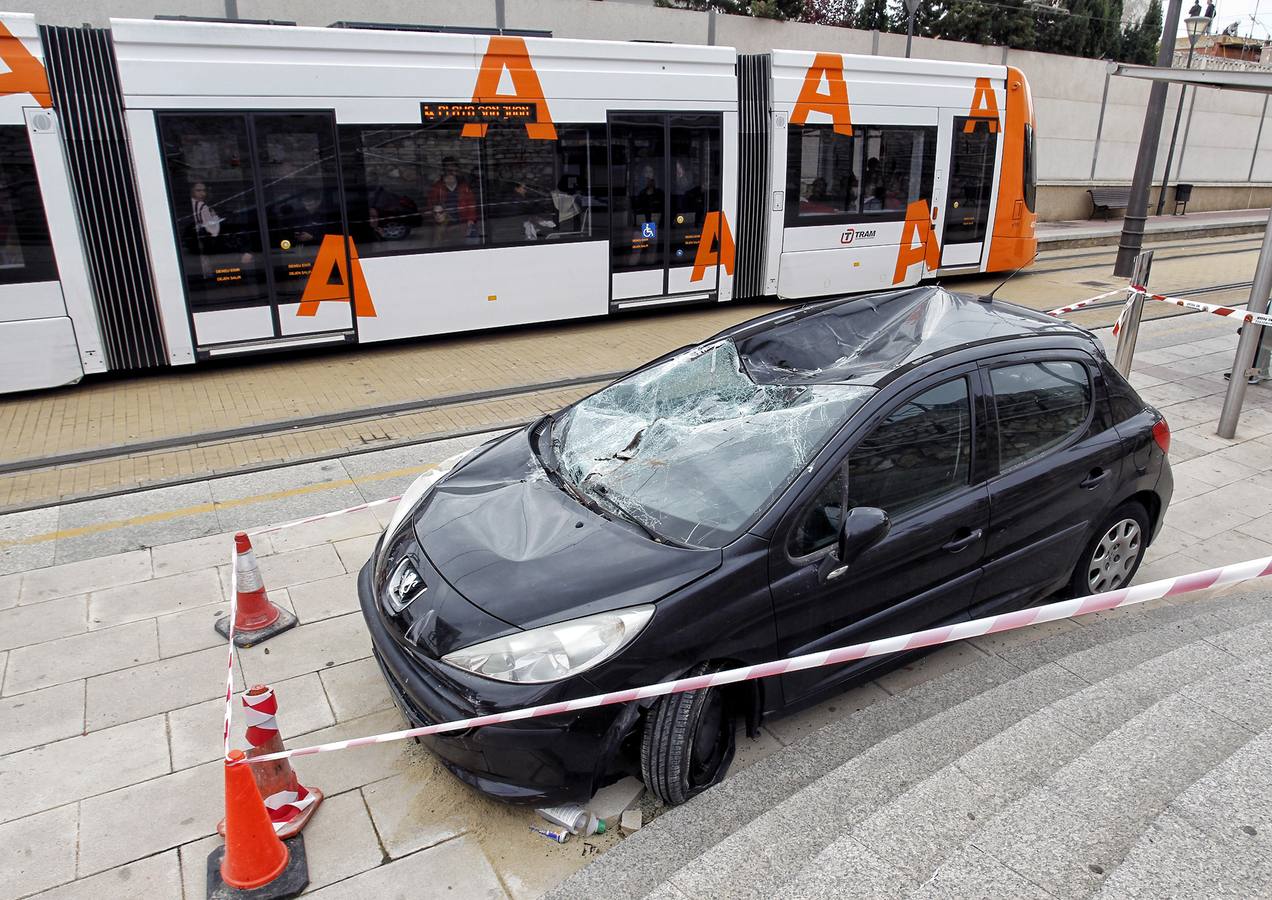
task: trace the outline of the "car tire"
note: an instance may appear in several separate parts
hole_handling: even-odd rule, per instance
[[[664,696],[650,709],[646,719],[641,746],[641,766],[643,779],[648,789],[666,805],[679,805],[722,780],[730,766],[735,752],[736,714],[730,707],[729,698],[717,687]],[[687,672],[685,677],[695,677],[712,671],[710,665],[703,662]]]
[[[1116,508],[1101,524],[1084,550],[1072,575],[1069,587],[1071,597],[1080,597],[1124,587],[1130,583],[1142,562],[1150,532],[1150,526],[1146,510],[1138,502],[1130,501]]]

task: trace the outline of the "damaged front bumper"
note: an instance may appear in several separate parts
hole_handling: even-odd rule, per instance
[[[640,715],[636,703],[424,737],[420,739],[458,779],[503,802],[543,806],[589,800],[597,789],[624,772],[619,749]],[[362,611],[372,638],[374,654],[397,706],[414,727],[430,725],[592,694],[597,689],[583,677],[546,685],[505,684],[459,671],[404,645],[396,635],[373,591],[371,561],[359,573],[358,590]]]

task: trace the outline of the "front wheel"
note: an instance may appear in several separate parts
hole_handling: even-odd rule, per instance
[[[722,690],[717,687],[662,697],[650,710],[645,723],[641,749],[641,768],[645,785],[666,805],[678,805],[722,780],[729,768],[735,751],[736,716]],[[709,672],[709,664],[703,663],[690,670],[685,677],[694,677]]]
[[[1150,530],[1147,513],[1139,503],[1129,502],[1116,508],[1102,524],[1084,551],[1072,575],[1070,586],[1072,596],[1079,597],[1114,590],[1128,585],[1136,573],[1143,558]]]

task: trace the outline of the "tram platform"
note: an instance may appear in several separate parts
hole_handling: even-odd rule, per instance
[[[1147,242],[1193,237],[1204,238],[1263,231],[1267,222],[1269,209],[1257,209],[1196,212],[1178,216],[1173,215],[1149,216],[1145,228]],[[1051,250],[1069,247],[1097,246],[1118,241],[1124,224],[1121,218],[1070,220],[1038,223],[1037,233],[1040,249]]]
[[[219,475],[251,472],[517,425],[595,390],[613,377],[665,352],[777,307],[761,303],[630,313],[614,317],[340,349],[216,361],[195,366],[88,379],[76,386],[0,398],[0,511],[17,511],[155,486],[187,484]],[[1051,308],[1118,286],[1110,267],[1120,222],[1053,223],[1043,226],[1039,259],[998,291],[998,297],[1039,309]],[[1209,301],[1234,303],[1244,300],[1241,285],[1214,285],[1217,271],[1252,272],[1258,247],[1258,235],[1230,235],[1230,229],[1248,228],[1267,211],[1187,216],[1214,230],[1202,246],[1192,234],[1174,232],[1170,215],[1149,221],[1158,251],[1153,286],[1173,292],[1207,286]],[[1001,275],[950,281],[955,290],[990,291],[1004,280]],[[1110,326],[1117,311],[1102,308],[1072,317],[1080,324],[1095,328]],[[1064,240],[1097,241],[1106,245],[1087,250],[1062,244]],[[1163,308],[1147,315],[1176,315],[1180,310]]]

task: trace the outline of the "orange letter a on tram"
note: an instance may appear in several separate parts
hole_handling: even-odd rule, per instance
[[[714,211],[706,214],[690,278],[691,283],[702,280],[708,267],[716,265],[723,265],[727,274],[732,276],[734,271],[735,255],[735,244],[726,218],[723,213]],[[718,242],[718,250],[712,247]]]
[[[932,230],[928,204],[924,199],[908,203],[894,275],[893,284],[899,284],[903,282],[910,267],[916,263],[926,263],[927,269],[936,270],[940,263],[940,250]]]
[[[833,131],[846,136],[853,135],[849,106],[847,86],[844,78],[842,56],[834,53],[818,53],[807,72],[790,120],[794,125],[805,125],[809,112],[818,111],[830,116],[833,123]],[[827,86],[827,93],[821,93],[820,89],[823,79]]]
[[[986,121],[989,132],[997,133],[999,125],[999,112],[993,88],[988,78],[978,78],[976,82],[968,120],[964,125],[964,133],[973,133],[977,124],[981,121]]]
[[[345,236],[329,234],[324,236],[306,283],[297,312],[297,316],[316,316],[320,302],[335,301],[348,303],[350,299],[350,283],[349,272],[346,266]],[[355,315],[359,317],[375,317],[376,313],[371,299],[353,240],[348,238],[349,266],[352,270],[353,299]]]
[[[526,123],[527,136],[532,139],[557,140],[557,135],[538,76],[531,62],[524,38],[492,35],[478,73],[472,103],[491,103],[515,101],[535,104],[537,121]],[[484,137],[489,126],[484,123],[468,123],[463,126],[462,137]],[[513,94],[499,94],[499,86],[502,75],[507,69],[513,88]]]
[[[30,94],[38,105],[45,108],[52,108],[52,103],[49,85],[44,67],[8,29],[3,22],[0,22],[0,60],[8,67],[9,71],[0,75],[0,95]]]

